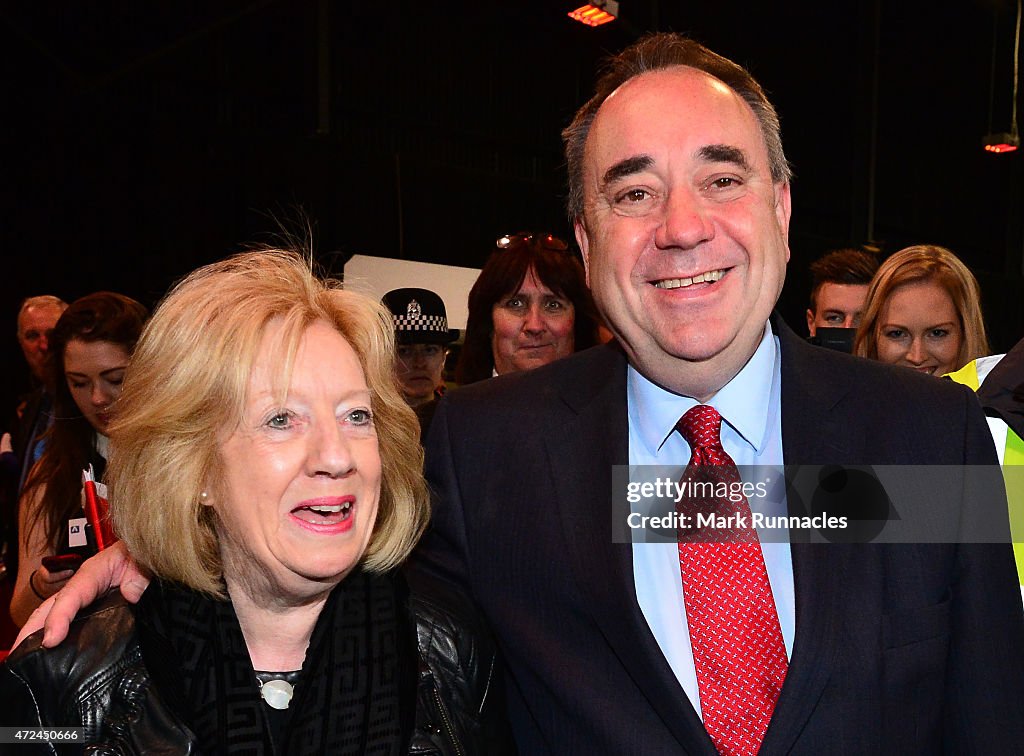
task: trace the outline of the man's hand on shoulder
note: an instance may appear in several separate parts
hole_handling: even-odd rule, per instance
[[[56,646],[67,636],[70,623],[80,611],[109,590],[119,586],[122,594],[127,601],[135,604],[149,585],[150,580],[134,562],[123,543],[119,542],[90,559],[86,560],[64,588],[46,600],[33,612],[17,637],[14,646],[18,645],[29,635],[45,627],[42,645],[48,648]]]

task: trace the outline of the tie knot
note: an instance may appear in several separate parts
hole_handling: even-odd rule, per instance
[[[715,408],[709,405],[696,405],[686,412],[675,426],[694,452],[699,448],[714,448],[721,447],[720,432],[721,416]]]

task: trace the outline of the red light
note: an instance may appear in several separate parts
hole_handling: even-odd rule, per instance
[[[998,154],[1016,151],[1020,144],[1020,139],[1015,127],[1009,132],[990,133],[983,138],[983,146],[986,151]]]
[[[615,20],[615,15],[606,11],[601,7],[590,4],[587,4],[576,9],[568,14],[569,17],[591,27],[595,27]]]

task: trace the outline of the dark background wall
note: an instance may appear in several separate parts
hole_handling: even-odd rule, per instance
[[[0,12],[4,114],[0,127],[3,151],[0,304],[5,407],[26,372],[14,339],[16,307],[25,295],[53,292],[70,301],[97,288],[115,289],[153,305],[173,281],[198,265],[222,257],[303,214],[311,220],[319,260],[336,272],[352,252],[479,267],[499,233],[543,228],[569,236],[562,205],[565,189],[559,132],[591,90],[597,59],[652,29],[683,30],[753,70],[774,98],[782,117],[785,145],[796,172],[790,273],[780,308],[798,330],[807,295],[806,263],[831,247],[875,241],[887,253],[919,241],[943,244],[960,254],[981,279],[994,347],[1002,351],[1024,334],[1022,267],[1024,256],[1022,155],[993,156],[980,149],[984,133],[1009,130],[1014,5],[1006,0],[973,0],[941,5],[923,0],[697,4],[651,0],[621,0],[621,20],[600,29],[587,29],[564,16],[577,3],[548,0],[356,3],[319,0],[97,2],[6,4]]]

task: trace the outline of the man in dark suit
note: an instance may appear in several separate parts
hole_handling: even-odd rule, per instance
[[[3,564],[12,581],[17,569],[18,547],[17,525],[19,496],[29,471],[42,452],[43,436],[51,424],[51,395],[46,384],[47,378],[46,371],[49,337],[60,316],[68,306],[64,301],[54,295],[40,295],[27,298],[21,304],[17,318],[17,338],[29,369],[32,391],[19,398],[11,425],[11,451],[3,455],[3,479],[0,485],[0,550],[3,554]],[[0,601],[5,607],[8,602],[10,585],[0,584]],[[0,638],[8,639],[13,635],[0,627]]]
[[[771,313],[785,280],[790,212],[789,175],[773,107],[746,70],[676,35],[656,35],[621,53],[565,133],[570,179],[570,208],[596,300],[619,344],[595,348],[541,369],[459,390],[440,404],[428,440],[427,475],[437,495],[433,526],[419,551],[420,564],[465,585],[495,629],[507,661],[511,718],[521,752],[532,754],[655,754],[1019,752],[1024,746],[1024,632],[1010,547],[1004,543],[830,544],[756,543],[741,584],[715,561],[728,552],[720,543],[701,553],[704,564],[688,570],[681,545],[613,543],[613,465],[686,464],[704,442],[683,434],[679,418],[713,407],[716,450],[739,464],[985,465],[995,462],[984,419],[970,394],[946,383],[806,345]],[[961,492],[953,491],[935,503],[935,521],[958,528]],[[723,607],[698,603],[696,596],[710,590],[726,605],[738,595],[757,599]],[[734,668],[715,645],[734,643],[742,635]],[[744,613],[752,602],[768,608],[753,618]]]
[[[67,307],[66,303],[58,297],[50,295],[41,295],[25,299],[20,307],[17,322],[17,338],[29,368],[33,389],[19,400],[12,438],[13,449],[18,461],[17,492],[21,489],[32,465],[41,456],[40,439],[49,426],[50,394],[46,386],[46,361],[48,353],[48,339],[60,316]]]

